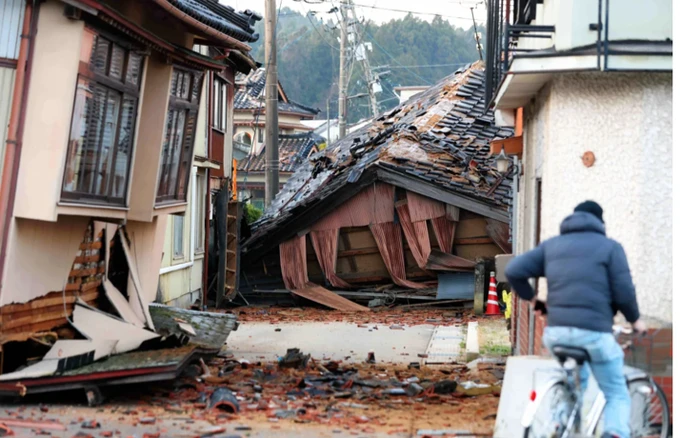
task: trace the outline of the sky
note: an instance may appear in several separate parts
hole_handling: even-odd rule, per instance
[[[404,17],[408,13],[403,11],[410,11],[420,18],[430,22],[437,13],[455,25],[466,29],[472,27],[472,17],[470,8],[474,6],[474,16],[478,25],[486,23],[486,15],[485,0],[353,0],[359,18],[365,18],[381,24],[390,20]],[[333,5],[339,5],[341,0],[276,0],[277,5],[281,5],[305,14],[309,11],[326,12],[330,10]],[[222,3],[229,5],[238,10],[249,9],[264,14],[264,8],[265,0],[218,0]],[[330,17],[326,14],[319,14],[318,18]]]

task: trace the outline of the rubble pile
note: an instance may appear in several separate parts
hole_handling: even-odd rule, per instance
[[[442,326],[457,325],[462,325],[477,319],[471,309],[444,310],[438,309],[406,309],[390,308],[374,309],[370,312],[346,312],[307,307],[303,308],[269,307],[242,307],[231,310],[241,322],[268,322],[273,325],[286,322],[348,322],[360,325],[392,325],[411,326],[427,324],[434,324]]]
[[[233,358],[215,358],[204,368],[190,367],[185,377],[163,395],[163,399],[153,398],[171,412],[189,414],[194,418],[206,419],[216,425],[236,420],[257,419],[271,423],[288,422],[328,425],[342,429],[369,432],[375,428],[391,428],[396,432],[405,432],[408,425],[403,422],[403,414],[446,408],[448,413],[448,423],[465,424],[467,428],[483,434],[492,430],[504,369],[502,364],[477,364],[473,366],[458,364],[435,368],[421,368],[416,364],[405,365],[345,364],[340,361],[318,361],[295,349],[289,349],[277,363],[251,363]]]

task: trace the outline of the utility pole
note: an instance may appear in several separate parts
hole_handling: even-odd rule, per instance
[[[276,0],[265,0],[265,59],[266,85],[265,96],[266,100],[265,127],[266,132],[265,141],[265,155],[266,159],[265,168],[265,200],[266,206],[270,206],[279,190],[278,114],[278,89],[276,43]]]
[[[341,34],[340,41],[340,56],[339,77],[338,90],[339,88],[338,108],[339,130],[339,138],[344,138],[346,135],[346,123],[347,125],[346,114],[347,81],[346,77],[347,49],[347,22],[344,10],[344,5],[340,5],[340,12],[341,16],[340,25]]]
[[[330,136],[330,95],[327,101],[327,136],[326,147],[330,146],[331,139]]]
[[[474,9],[472,6],[470,9],[471,11],[473,23],[474,31],[474,36],[480,60],[483,60],[482,50],[479,37],[477,30],[476,23],[474,15]]]
[[[359,34],[356,28],[358,21],[352,0],[348,0],[348,8],[351,15],[354,32],[354,40],[353,55],[356,56],[358,54],[357,47],[361,47],[360,51],[363,55],[361,60],[360,60],[367,84],[371,110],[373,118],[379,116],[379,111],[374,86],[373,86],[377,79],[374,76],[368,58],[368,51],[366,46],[359,37]]]

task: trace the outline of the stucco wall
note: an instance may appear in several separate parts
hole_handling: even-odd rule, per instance
[[[20,166],[18,175],[14,213],[18,217],[51,221],[55,221],[57,214],[56,207],[61,192],[63,171],[68,143],[84,21],[70,20],[63,16],[63,3],[55,1],[46,1],[40,8],[28,98]]]
[[[589,73],[560,75],[543,89],[526,115],[525,149],[528,161],[522,187],[528,189],[536,175],[543,175],[541,239],[558,235],[560,223],[579,202],[591,198],[603,206],[608,235],[622,243],[627,253],[637,291],[640,310],[644,316],[671,322],[672,260],[672,171],[671,148],[672,122],[672,79],[670,74],[636,73]],[[580,157],[587,151],[592,151],[597,159],[591,169],[584,166]],[[522,196],[524,214],[535,200],[534,195],[527,189]],[[523,217],[523,230],[527,229],[527,218]]]

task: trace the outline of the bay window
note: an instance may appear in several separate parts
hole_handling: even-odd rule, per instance
[[[190,169],[193,159],[193,145],[202,81],[202,73],[181,68],[173,67],[172,78],[165,132],[160,165],[160,176],[157,190],[156,203],[170,203],[186,200]]]
[[[102,35],[88,27],[84,29],[67,157],[61,195],[62,201],[71,202],[85,202],[124,205],[128,188],[135,127],[144,58],[128,43],[113,37]]]

